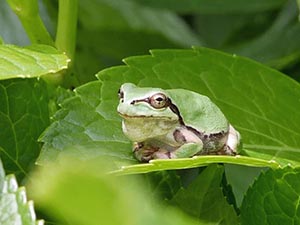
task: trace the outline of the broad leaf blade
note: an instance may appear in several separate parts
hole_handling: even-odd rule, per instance
[[[201,222],[208,221],[212,224],[237,224],[238,220],[237,216],[232,206],[230,206],[224,197],[220,185],[224,171],[223,167],[216,165],[210,165],[185,189],[179,190],[170,203],[177,206],[190,215],[194,216]]]
[[[242,203],[244,197],[248,189],[254,182],[262,171],[264,171],[268,168],[256,167],[247,167],[239,165],[235,165],[227,164],[225,167],[226,180],[227,182],[230,186],[234,195],[237,207],[240,207]]]
[[[299,162],[300,158],[300,127],[294,122],[300,120],[300,112],[292,106],[297,104],[300,94],[300,86],[297,82],[274,70],[247,59],[203,48],[192,50],[173,50],[169,51],[163,50],[152,51],[152,57],[135,57],[125,60],[129,67],[125,72],[123,68],[100,72],[100,78],[103,82],[102,89],[103,99],[107,99],[112,92],[117,91],[119,86],[123,81],[136,83],[142,86],[158,86],[164,88],[183,88],[199,92],[210,97],[221,109],[233,125],[241,132],[244,148],[241,154],[261,159],[272,160],[285,164],[292,161]],[[118,103],[104,100],[100,105],[98,112],[102,113],[101,109],[115,108]],[[113,119],[119,116],[112,113],[108,115],[103,113],[107,119]]]
[[[88,30],[98,29],[104,33],[115,31],[116,32],[123,33],[126,38],[126,33],[130,34],[131,32],[135,32],[143,34],[149,33],[145,38],[150,41],[150,44],[153,44],[160,40],[163,40],[167,43],[186,47],[192,44],[200,44],[196,36],[182,20],[174,14],[165,10],[155,10],[136,3],[134,1],[102,0],[97,1],[89,1],[89,5],[86,1],[81,1],[80,5],[82,9],[80,13],[80,20]],[[113,45],[111,50],[108,49],[108,46],[103,45],[103,47],[111,52],[115,49]],[[128,46],[119,46],[129,51]],[[102,19],[104,14],[107,18],[107,20]],[[112,34],[111,38],[113,41],[115,37]],[[138,47],[141,44],[137,42],[135,43]],[[138,39],[143,43],[144,43],[144,40]],[[158,35],[155,37],[150,34]],[[133,40],[136,39],[132,35]],[[130,40],[125,40],[130,43]],[[104,42],[97,42],[101,44]],[[107,43],[110,40],[106,40]]]
[[[125,60],[127,66],[115,67],[100,72],[98,76],[101,82],[94,82],[80,88],[82,93],[77,93],[77,100],[70,100],[64,109],[56,115],[62,115],[55,123],[66,124],[66,128],[53,125],[44,133],[41,139],[45,143],[40,160],[46,162],[49,155],[55,152],[52,161],[59,155],[60,151],[67,152],[74,147],[81,146],[82,151],[77,154],[79,158],[84,151],[88,156],[89,148],[93,145],[92,157],[101,155],[113,155],[124,163],[120,173],[140,173],[168,169],[174,169],[194,167],[219,162],[258,166],[267,166],[276,167],[290,163],[297,165],[300,160],[300,129],[297,122],[300,118],[300,112],[291,106],[297,105],[300,94],[300,87],[298,83],[278,72],[248,59],[230,55],[204,48],[189,50],[154,50],[151,56],[132,57]],[[182,88],[192,90],[208,96],[219,106],[233,125],[241,132],[244,148],[241,153],[242,157],[238,158],[225,156],[207,156],[190,159],[170,160],[155,160],[148,164],[139,164],[131,158],[131,143],[122,135],[121,126],[121,120],[116,111],[118,102],[117,93],[120,85],[125,82],[132,82],[142,86],[169,88]],[[68,134],[73,128],[67,124],[71,122],[85,128],[74,132],[76,132],[75,138]],[[93,123],[89,123],[89,128],[76,118],[93,118]],[[83,102],[91,98],[93,103],[89,109]],[[89,138],[82,142],[78,140],[88,134]],[[133,163],[138,165],[126,167],[127,163]],[[57,135],[62,132],[66,133],[64,137]],[[92,130],[90,124],[95,125]],[[116,143],[113,147],[112,142]],[[54,138],[52,134],[56,134]]]
[[[149,7],[138,4],[134,1],[104,0],[81,0],[79,3],[79,12],[78,19],[81,26],[78,27],[78,49],[75,63],[79,70],[80,80],[85,81],[94,79],[94,74],[99,71],[99,65],[103,68],[113,65],[119,65],[122,59],[131,55],[146,54],[150,49],[157,48],[184,48],[200,44],[198,38],[186,23],[176,14],[167,10],[154,9]]]
[[[40,151],[40,145],[37,140],[42,131],[49,125],[48,100],[47,89],[44,82],[42,80],[30,79],[12,79],[0,82],[0,134],[0,157],[2,158],[5,169],[9,173],[13,173],[20,178],[24,176],[32,166],[36,159]]]
[[[176,172],[178,171],[161,171],[157,172],[149,173],[144,176],[141,177],[145,179],[143,183],[148,184],[149,188],[148,186],[149,191],[153,196],[163,200],[168,200],[172,199],[172,198],[182,186],[182,182],[180,176]]]
[[[52,47],[44,45],[40,45],[32,46],[25,48],[20,47],[12,45],[0,45],[0,79],[19,78],[23,78],[38,77],[47,74],[51,73],[55,73],[61,70],[66,69],[68,64],[69,60],[66,55],[62,54]]]
[[[300,54],[300,46],[298,40],[300,33],[300,25],[297,19],[298,13],[297,7],[295,1],[287,1],[286,5],[282,8],[277,17],[273,22],[269,29],[266,30],[263,34],[258,37],[251,40],[246,43],[238,43],[232,46],[226,47],[225,46],[225,50],[231,52],[251,58],[278,69],[281,69],[288,66],[293,64],[298,61]],[[284,45],[281,43],[286,43]]]
[[[62,109],[54,115],[54,121],[48,129],[41,136],[40,141],[44,142],[43,148],[38,160],[39,165],[51,161],[53,161],[62,153],[74,155],[84,160],[100,157],[113,157],[115,161],[120,160],[125,164],[135,162],[130,151],[127,150],[131,148],[130,142],[123,136],[122,132],[119,128],[119,121],[106,121],[96,110],[101,100],[100,94],[101,90],[101,83],[97,81],[98,82],[92,82],[76,89],[74,97],[68,99],[62,103]]]
[[[211,0],[188,0],[184,1],[178,0],[164,0],[160,1],[152,0],[139,0],[136,2],[154,7],[167,9],[174,10],[181,13],[190,13],[194,12],[203,13],[242,13],[240,12],[246,13],[250,13],[263,11],[272,9],[280,7],[286,0],[267,0],[263,1],[257,0],[252,1],[236,0],[225,1]]]
[[[241,209],[241,218],[242,224],[248,225],[257,224],[287,224],[285,225],[294,224],[299,224],[300,222],[299,202],[300,188],[300,169],[298,168],[294,169],[287,167],[283,169],[271,170],[271,169],[261,175],[251,188],[248,191],[244,199]]]

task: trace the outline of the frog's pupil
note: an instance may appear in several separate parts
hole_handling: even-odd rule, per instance
[[[124,97],[124,92],[119,89],[118,94],[119,99],[123,99]]]

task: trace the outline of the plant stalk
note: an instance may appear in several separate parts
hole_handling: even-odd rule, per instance
[[[59,0],[58,24],[57,27],[56,39],[55,44],[58,50],[65,52],[67,56],[71,59],[71,66],[74,61],[75,50],[76,44],[77,20],[78,4],[78,0]]]
[[[72,87],[76,87],[79,83],[76,77],[73,73],[73,68],[75,53],[76,44],[77,22],[78,4],[78,0],[59,0],[58,23],[57,28],[55,45],[57,49],[65,53],[69,58],[71,60],[69,64],[68,69],[64,75],[63,86],[70,88]]]
[[[19,18],[32,44],[44,44],[54,46],[54,44],[53,40],[44,25],[40,17],[38,7],[38,1],[36,0],[7,0],[7,2],[11,8]]]

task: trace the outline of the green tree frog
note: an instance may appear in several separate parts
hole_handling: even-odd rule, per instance
[[[240,142],[240,134],[231,126],[226,118],[219,108],[206,96],[188,90],[180,89],[173,89],[165,90],[158,88],[142,88],[130,83],[126,83],[121,86],[118,94],[120,100],[117,110],[122,119],[122,128],[124,133],[134,144],[133,151],[135,156],[139,161],[146,162],[152,159],[162,159],[185,158],[197,155],[217,154],[226,155],[236,155],[238,146]]]

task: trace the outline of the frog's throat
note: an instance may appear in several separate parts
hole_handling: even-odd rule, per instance
[[[162,117],[154,116],[148,116],[144,115],[134,116],[129,115],[118,112],[118,113],[121,117],[125,119],[136,118],[147,118],[145,117],[156,119],[166,118],[167,117],[160,116]],[[170,120],[172,120],[172,118],[168,118]]]

